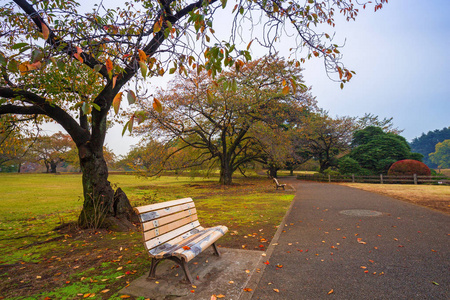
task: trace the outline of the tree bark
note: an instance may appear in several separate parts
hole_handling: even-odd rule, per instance
[[[220,184],[225,185],[231,185],[232,183],[232,176],[233,172],[232,167],[228,159],[224,158],[222,158],[221,162],[220,177],[220,181],[219,179]]]
[[[126,195],[120,189],[115,193],[108,179],[108,171],[106,162],[103,156],[103,150],[94,151],[88,142],[87,144],[78,147],[82,174],[82,180],[84,200],[83,208],[78,220],[80,227],[93,229],[104,228],[115,231],[123,231],[132,230],[135,228],[131,222],[136,220],[132,219],[135,215]]]

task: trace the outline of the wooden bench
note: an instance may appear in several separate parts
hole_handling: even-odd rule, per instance
[[[162,260],[167,259],[172,260],[182,267],[187,281],[192,284],[193,280],[188,268],[187,263],[208,247],[212,245],[216,255],[220,255],[215,242],[229,230],[226,226],[218,226],[210,228],[204,228],[200,226],[197,216],[195,205],[191,197],[133,208],[138,215],[142,229],[145,248],[152,259],[150,268],[149,279],[156,279],[156,267]]]
[[[276,185],[276,189],[281,188],[283,188],[284,191],[285,189],[286,184],[280,184],[276,178],[273,178],[273,180]]]

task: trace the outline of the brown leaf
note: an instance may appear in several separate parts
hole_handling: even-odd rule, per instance
[[[46,26],[47,25],[41,22],[42,34],[44,39],[47,40],[49,36],[49,32],[50,34],[49,28]]]

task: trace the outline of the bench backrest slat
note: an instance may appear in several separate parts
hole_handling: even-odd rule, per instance
[[[200,227],[194,202],[190,197],[181,199],[148,205],[134,208],[139,216],[142,226],[144,243],[147,250],[151,250],[163,244],[168,243],[167,247],[176,240],[194,234],[196,229]]]
[[[157,219],[153,219],[147,222],[143,223],[142,222],[143,230],[145,232],[154,228],[162,226],[180,219],[185,218],[189,218],[193,221],[197,219],[197,212],[195,208],[191,208],[191,209],[186,210],[173,214],[161,217]],[[176,208],[180,208],[180,205],[179,207]]]
[[[144,232],[144,241],[147,241],[164,234],[174,230],[185,225],[190,224],[197,220],[197,215],[193,215],[193,216],[186,218],[180,219],[174,222],[169,223],[165,225],[159,226],[153,229]]]
[[[192,198],[184,198],[182,199],[174,200],[160,203],[152,204],[144,206],[134,208],[138,215],[139,214],[144,214],[142,213],[163,209],[172,206],[173,206],[190,202],[193,202]]]

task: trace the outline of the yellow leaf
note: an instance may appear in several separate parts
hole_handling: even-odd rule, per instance
[[[284,96],[288,94],[289,92],[289,86],[286,85],[282,90],[282,93]]]
[[[159,32],[161,29],[161,23],[162,23],[160,19],[159,21],[154,24],[153,31],[155,33]]]
[[[215,297],[219,298],[225,298],[225,295],[221,294],[220,294]]]
[[[140,49],[138,50],[139,54],[139,61],[144,62],[146,62],[147,58],[147,56],[143,50]]]
[[[272,289],[276,292],[279,293],[279,290],[277,289]]]
[[[117,115],[119,110],[120,104],[122,97],[122,92],[120,92],[114,97],[113,102],[113,107],[116,115]]]
[[[109,289],[105,289],[100,292],[102,293],[106,293],[110,291]]]
[[[50,34],[48,27],[46,26],[47,25],[41,22],[41,25],[43,37],[46,41],[47,40],[49,36],[49,32]]]
[[[153,107],[157,112],[162,113],[162,105],[160,101],[158,99],[154,98]],[[189,247],[185,246],[184,245],[183,249],[187,250],[191,249]],[[185,247],[189,248],[190,249],[185,249]]]

